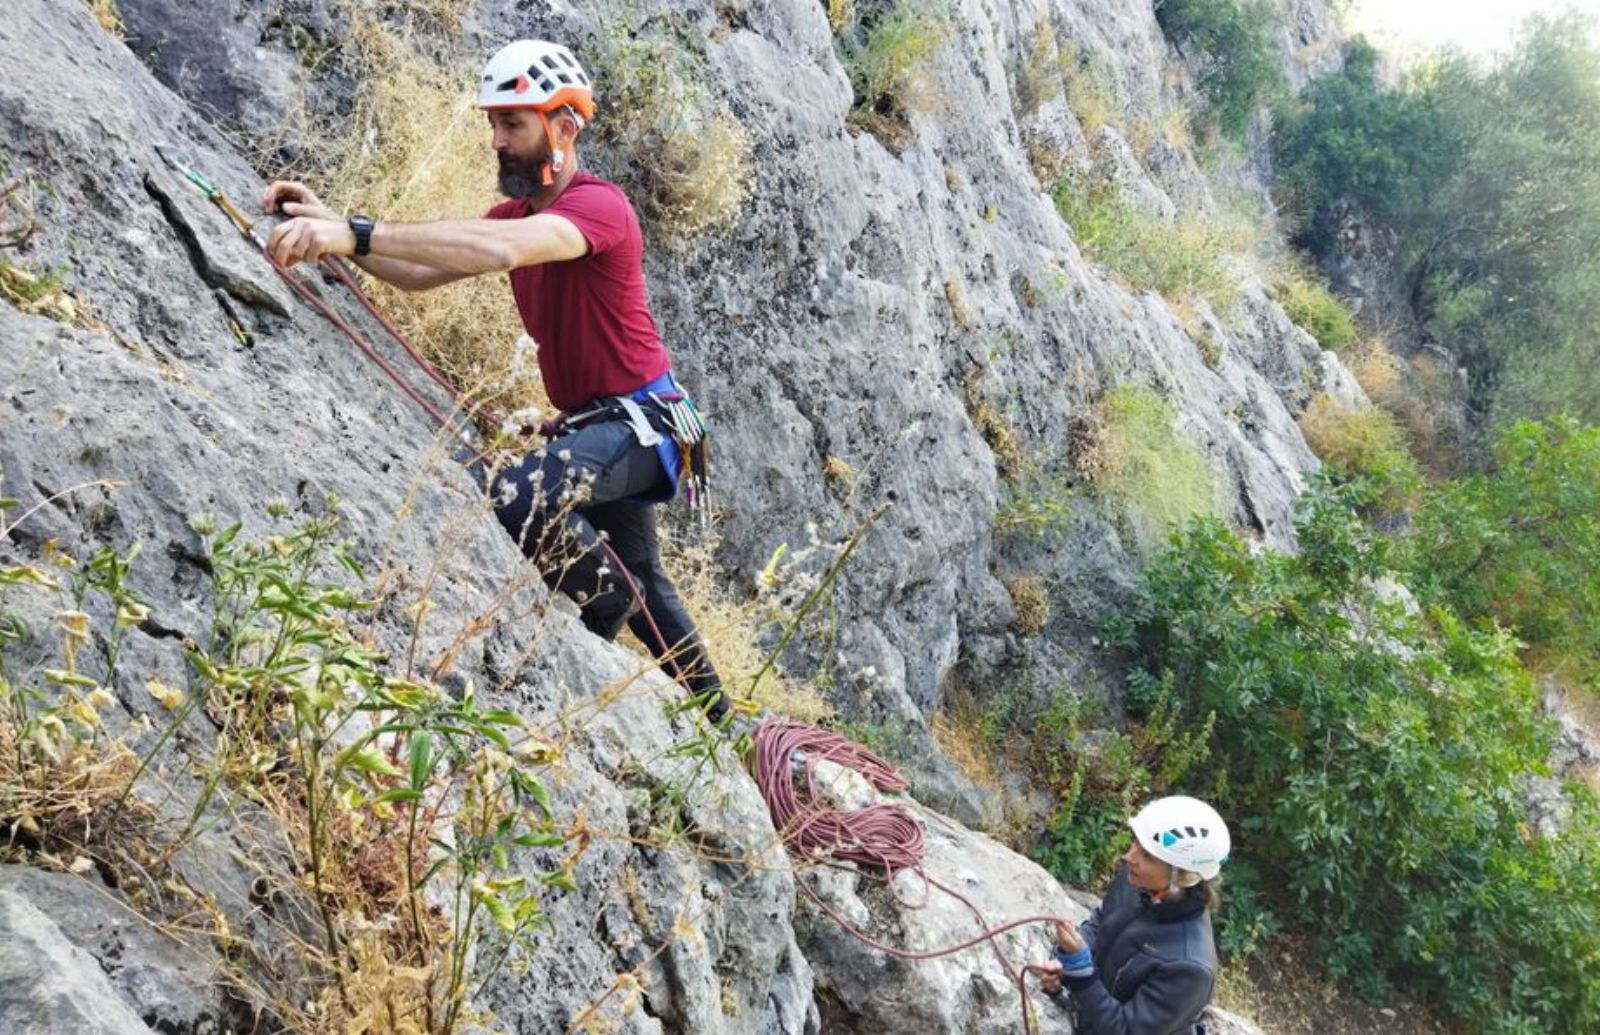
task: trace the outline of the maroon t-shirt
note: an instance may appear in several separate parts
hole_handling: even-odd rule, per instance
[[[554,406],[568,412],[594,397],[629,394],[666,373],[671,365],[650,310],[642,268],[643,242],[638,218],[622,190],[611,182],[579,170],[557,199],[541,212],[562,216],[574,224],[588,241],[591,251],[579,259],[516,268],[508,274],[525,330],[538,344],[538,358],[547,393]],[[511,199],[494,206],[486,215],[492,219],[514,219],[533,215],[528,199]]]

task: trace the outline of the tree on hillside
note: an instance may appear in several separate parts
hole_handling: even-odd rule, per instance
[[[1402,88],[1386,89],[1377,79],[1372,49],[1358,41],[1343,72],[1315,84],[1281,119],[1275,150],[1283,178],[1280,195],[1296,218],[1302,243],[1324,256],[1334,247],[1331,218],[1339,201],[1350,202],[1397,233],[1409,299],[1424,330],[1454,350],[1468,368],[1478,406],[1499,420],[1565,410],[1590,421],[1600,418],[1600,376],[1594,332],[1600,308],[1600,54],[1581,18],[1530,19],[1515,53],[1494,66],[1448,51],[1418,70]]]

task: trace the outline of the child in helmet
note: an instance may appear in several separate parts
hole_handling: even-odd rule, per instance
[[[370,274],[405,290],[423,290],[483,273],[507,273],[525,329],[535,342],[547,395],[563,415],[545,426],[551,441],[499,475],[492,489],[497,517],[527,555],[538,562],[548,584],[578,602],[585,626],[609,640],[627,625],[715,720],[722,720],[730,706],[702,641],[661,566],[653,507],[695,483],[678,440],[693,409],[673,374],[649,304],[642,267],[643,241],[637,214],[619,187],[578,168],[576,140],[596,111],[590,78],[567,47],[544,40],[518,40],[492,55],[479,78],[478,106],[488,117],[504,200],[480,219],[395,222],[337,215],[302,183],[276,181],[266,189],[264,208],[293,217],[273,229],[266,250],[280,263],[314,262],[326,255],[348,256]]]
[[[1214,884],[1231,848],[1230,834],[1220,815],[1204,801],[1176,795],[1153,801],[1129,821],[1135,837],[1102,903],[1080,927],[1068,921],[1056,924],[1057,949],[1040,984],[1059,1004],[1076,1010],[1078,1031],[1084,1035],[1188,1035],[1195,1030],[1214,989],[1217,963],[1210,913],[1220,901]]]

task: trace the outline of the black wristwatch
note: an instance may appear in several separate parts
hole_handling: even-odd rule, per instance
[[[364,215],[355,215],[348,218],[348,224],[354,234],[355,240],[355,256],[367,256],[370,251],[372,233],[375,223],[373,219]]]

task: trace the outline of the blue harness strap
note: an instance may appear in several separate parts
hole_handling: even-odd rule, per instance
[[[652,498],[649,502],[665,502],[675,498],[679,491],[681,456],[679,447],[673,436],[655,433],[641,411],[636,417],[654,434],[654,445],[670,483],[670,491],[658,499]],[[635,404],[654,402],[670,398],[687,398],[670,370],[625,398]],[[651,444],[644,435],[640,435],[641,444]],[[636,433],[641,425],[635,422]],[[630,412],[630,420],[635,419],[635,415]]]

